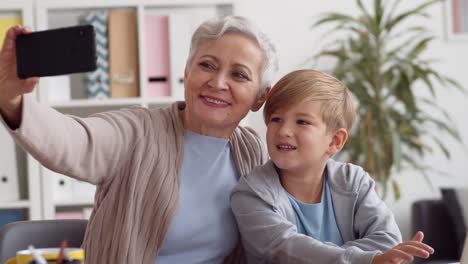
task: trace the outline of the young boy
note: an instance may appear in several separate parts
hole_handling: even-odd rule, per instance
[[[247,176],[240,180],[231,197],[231,204],[238,223],[249,263],[405,263],[412,260],[414,256],[426,258],[433,253],[433,249],[422,242],[423,234],[419,231],[412,240],[401,244],[401,235],[392,213],[374,191],[374,180],[359,166],[334,161],[330,158],[343,148],[354,120],[354,106],[349,91],[341,82],[329,75],[313,70],[299,70],[286,75],[273,88],[264,109],[264,116],[267,127],[267,145],[271,160],[264,165],[256,168]]]

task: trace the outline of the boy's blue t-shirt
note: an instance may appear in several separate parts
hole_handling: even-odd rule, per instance
[[[180,189],[179,204],[176,213],[167,233],[156,261],[158,264],[187,263],[205,263],[209,264],[222,263],[225,257],[230,254],[237,244],[239,238],[237,226],[230,205],[230,195],[238,180],[238,176],[234,161],[231,154],[230,145],[228,139],[216,138],[202,135],[186,130],[184,138],[184,155],[180,175]]]
[[[323,242],[330,242],[340,246],[344,244],[342,237],[340,233],[336,222],[335,213],[327,179],[328,177],[324,175],[323,187],[322,192],[321,203],[309,204],[301,202],[288,193],[288,196],[296,215],[298,232],[316,239]]]

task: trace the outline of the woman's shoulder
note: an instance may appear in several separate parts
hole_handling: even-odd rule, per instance
[[[237,138],[237,140],[248,141],[256,143],[258,143],[262,142],[260,137],[256,131],[252,128],[247,126],[238,126],[235,130],[234,129],[233,136],[231,136],[231,141],[233,138]]]
[[[332,159],[328,159],[326,166],[326,171],[330,185],[336,191],[346,192],[351,193],[357,193],[363,184],[367,184],[373,181],[366,171],[360,166],[351,163],[347,163],[336,161]]]

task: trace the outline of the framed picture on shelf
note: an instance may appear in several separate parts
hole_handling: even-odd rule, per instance
[[[446,35],[448,39],[464,39],[468,40],[468,0],[446,0],[445,3],[446,30]]]

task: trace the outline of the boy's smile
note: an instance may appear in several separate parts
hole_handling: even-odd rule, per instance
[[[277,167],[283,172],[287,171],[293,173],[306,173],[310,171],[322,170],[331,154],[329,148],[334,134],[328,132],[326,123],[322,120],[321,106],[321,102],[308,99],[286,109],[280,109],[274,112],[268,121],[267,128],[267,140],[268,150],[271,158]]]

